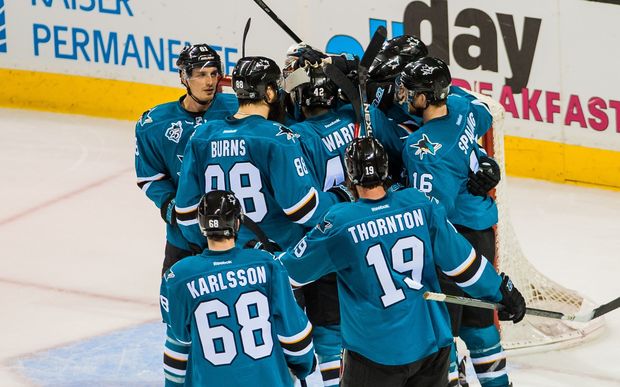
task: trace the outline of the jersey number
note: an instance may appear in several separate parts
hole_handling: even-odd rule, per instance
[[[421,282],[424,260],[424,242],[415,236],[409,236],[396,241],[390,251],[391,265],[396,272],[406,275],[403,280],[408,287],[415,290],[419,290],[423,286]],[[366,254],[366,258],[368,265],[373,267],[376,274],[383,293],[381,300],[385,308],[405,299],[405,295],[402,289],[398,288],[388,266],[380,244],[377,244],[370,247]]]
[[[216,164],[209,165],[205,172],[205,193],[214,190],[226,188],[233,192],[240,202],[243,207],[245,214],[255,222],[261,222],[267,213],[267,206],[265,196],[261,191],[262,187],[262,182],[259,169],[249,162],[241,162],[233,165],[228,172],[228,184],[225,184],[225,173],[221,166]]]
[[[260,359],[270,355],[273,347],[273,341],[271,333],[271,324],[269,320],[270,312],[267,297],[258,291],[253,291],[241,295],[235,304],[236,322],[232,324],[241,326],[239,333],[243,352],[253,359]],[[217,320],[231,316],[228,306],[218,299],[203,302],[196,308],[194,315],[205,359],[217,366],[231,364],[237,354],[237,348],[233,331],[223,325],[218,325]],[[214,315],[210,320],[209,315]]]
[[[412,175],[413,182],[412,183],[413,187],[424,193],[431,193],[433,186],[432,180],[433,182],[433,175],[426,173],[421,173],[418,180],[418,173],[414,172]]]

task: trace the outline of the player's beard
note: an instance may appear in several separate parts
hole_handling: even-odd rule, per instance
[[[423,114],[425,109],[423,108],[417,107],[412,104],[414,103],[409,103],[408,106],[408,110],[411,115],[419,117],[423,117]]]
[[[268,119],[274,121],[284,124],[285,118],[285,111],[283,102],[282,98],[277,98],[275,102],[269,103],[269,108]]]

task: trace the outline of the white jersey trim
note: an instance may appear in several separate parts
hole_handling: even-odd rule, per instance
[[[285,336],[277,335],[279,341],[286,344],[293,343],[297,342],[304,338],[309,334],[312,329],[312,326],[309,320],[305,328],[300,332],[294,335],[289,337]]]
[[[162,173],[158,173],[158,174],[148,177],[138,177],[137,179],[137,183],[148,182],[156,181],[161,179],[166,176],[166,175]]]
[[[477,373],[478,380],[483,379],[488,379],[497,378],[499,377],[507,374],[507,370],[505,369],[501,369],[503,370],[498,371],[483,373]]]
[[[477,358],[471,357],[471,360],[474,365],[489,363],[497,360],[506,358],[506,355],[503,351],[498,353],[482,357]]]
[[[172,367],[166,364],[163,364],[164,369],[168,372],[178,376],[185,376],[186,374],[186,370],[183,370]]]
[[[302,356],[313,350],[313,344],[311,341],[310,344],[303,349],[299,351],[290,351],[284,348],[282,348],[284,354],[292,356]]]
[[[476,257],[476,253],[473,247],[470,253],[470,254],[466,260],[460,265],[456,268],[452,270],[448,271],[444,271],[445,274],[451,277],[457,276],[458,275],[465,271],[474,261]]]
[[[315,200],[315,204],[313,208],[304,216],[300,219],[294,222],[301,224],[305,223],[307,220],[311,218],[319,204],[319,196],[317,191],[313,186],[304,197],[292,206],[283,210],[287,216],[291,216],[296,212],[300,210],[305,206],[311,201],[314,196]]]

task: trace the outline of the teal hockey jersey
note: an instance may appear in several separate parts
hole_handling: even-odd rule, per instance
[[[197,220],[197,206],[202,195],[216,189],[231,190],[242,204],[245,214],[260,226],[267,236],[284,248],[291,246],[302,237],[306,229],[317,224],[330,206],[339,201],[334,194],[323,192],[307,165],[300,143],[299,134],[280,124],[257,115],[253,115],[242,119],[230,117],[220,121],[213,121],[199,127],[187,145],[176,199],[177,209],[177,221],[185,237],[192,243],[206,248],[206,239],[201,235]],[[257,237],[247,228],[242,226],[239,233],[238,244],[242,245],[247,241]]]
[[[301,285],[331,272],[336,272],[339,290],[343,347],[361,354],[374,362],[386,365],[401,365],[419,360],[452,343],[452,336],[448,314],[445,304],[425,301],[423,295],[425,291],[440,292],[436,271],[436,265],[470,295],[496,301],[501,300],[500,279],[493,267],[484,257],[477,255],[471,246],[447,220],[443,207],[430,201],[419,191],[410,188],[388,193],[379,200],[360,199],[357,203],[344,203],[334,206],[326,215],[323,221],[313,229],[293,248],[278,256],[285,266],[292,280]]]
[[[441,203],[445,208],[451,222],[477,230],[481,230],[494,226],[498,220],[497,206],[491,197],[473,196],[467,189],[467,182],[469,178],[469,171],[477,172],[479,168],[478,160],[484,154],[477,143],[478,137],[475,131],[477,127],[490,127],[492,118],[486,106],[472,103],[467,99],[456,95],[450,95],[447,100],[448,115],[428,121],[408,137],[403,150],[403,160],[406,166],[409,185],[420,190]]]
[[[355,136],[355,115],[350,104],[336,110],[330,110],[324,114],[306,119],[291,126],[292,130],[300,135],[302,147],[312,170],[323,191],[327,190],[335,185],[344,183],[346,174],[344,164],[345,149]]]
[[[305,378],[313,369],[314,353],[312,341],[312,327],[307,318],[295,301],[286,271],[270,254],[259,250],[234,248],[226,251],[206,251],[201,254],[183,259],[166,272],[161,283],[160,307],[163,318],[179,341],[191,345],[185,380],[186,386],[293,386],[288,367],[300,378]]]
[[[238,107],[237,99],[234,95],[218,93],[207,111],[203,113],[191,113],[182,108],[181,100],[159,105],[145,112],[135,126],[135,169],[137,177],[137,185],[159,209],[169,199],[175,196],[185,147],[196,127],[204,122],[223,118],[237,111]],[[167,231],[166,235],[168,242],[181,249],[189,250],[188,242],[182,236],[178,226],[167,224]]]

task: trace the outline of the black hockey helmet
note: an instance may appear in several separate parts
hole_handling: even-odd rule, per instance
[[[321,67],[312,67],[308,66],[306,71],[310,79],[310,83],[305,83],[298,86],[292,91],[293,99],[297,105],[307,107],[323,107],[330,108],[336,105],[338,94],[338,88],[332,80],[328,78]]]
[[[271,86],[278,90],[281,85],[281,72],[276,62],[269,58],[258,56],[252,56],[239,59],[232,73],[232,87],[236,94],[238,99],[247,100],[259,100],[265,98],[267,86]]]
[[[345,158],[345,163],[348,176],[352,183],[364,187],[373,187],[382,184],[386,179],[388,175],[388,157],[381,143],[375,137],[358,137],[353,140],[346,149]]]
[[[239,230],[240,222],[242,220],[243,212],[239,201],[232,192],[220,190],[215,190],[203,195],[198,205],[198,221],[202,234],[207,237],[216,236],[230,238],[236,236]]]
[[[397,81],[398,87],[406,89],[406,97],[409,102],[415,95],[420,93],[425,95],[429,103],[434,103],[443,101],[448,97],[451,81],[451,77],[449,69],[445,62],[440,59],[432,57],[423,57],[405,66]],[[404,93],[404,90],[398,93]]]
[[[369,77],[366,88],[368,100],[374,105],[384,110],[386,109],[393,103],[395,94],[395,80],[406,65],[428,54],[427,46],[418,38],[410,35],[404,35],[385,41],[382,47],[375,58],[369,70]]]
[[[213,67],[217,68],[219,74],[222,74],[222,69],[221,58],[217,52],[207,44],[195,44],[193,45],[189,45],[184,47],[178,57],[176,64],[179,69],[179,73],[187,78],[191,77],[192,70],[196,68]]]
[[[381,49],[378,53],[369,69],[369,76],[372,80],[379,81],[385,81],[394,80],[408,63],[411,63],[420,58],[428,55],[428,50],[425,44],[419,38],[409,35],[403,35],[384,42]]]

